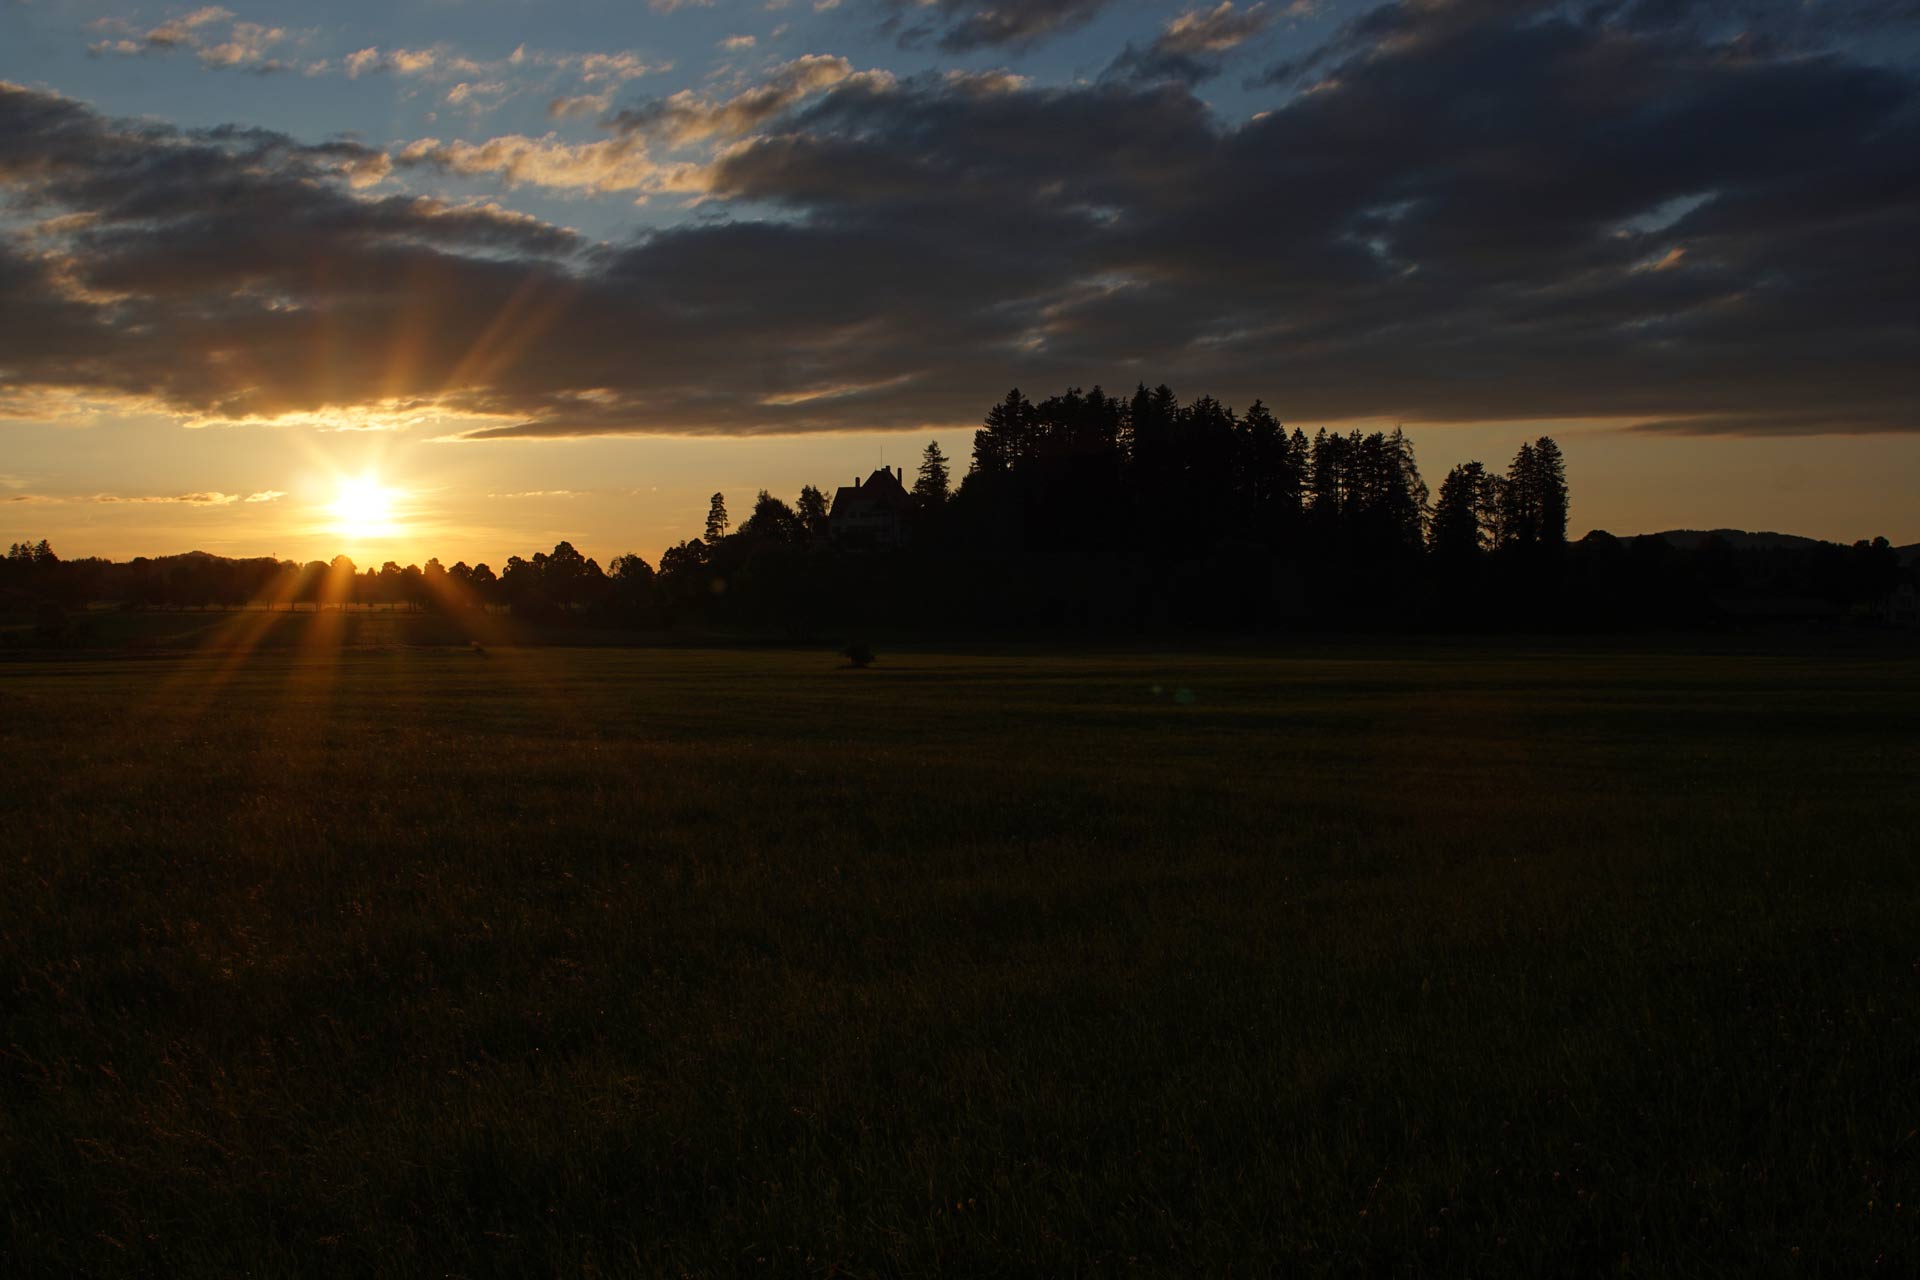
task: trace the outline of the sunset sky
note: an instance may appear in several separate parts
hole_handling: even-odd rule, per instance
[[[1503,465],[1521,440],[1546,431],[1562,441],[1574,490],[1573,533],[1720,526],[1920,542],[1920,4],[1910,0],[1636,0],[1555,5],[1506,0],[1165,4],[1120,0],[463,0],[131,6],[71,0],[0,0],[0,504],[7,539],[48,537],[63,556],[177,553],[500,562],[567,538],[600,561],[696,535],[715,489],[743,516],[757,489],[833,488],[883,462],[908,468],[934,436],[963,471],[973,427],[1001,394],[1162,382],[1242,407],[1260,396],[1291,427],[1408,426],[1430,484],[1468,457]],[[343,534],[333,505],[354,481],[391,493],[391,522]]]

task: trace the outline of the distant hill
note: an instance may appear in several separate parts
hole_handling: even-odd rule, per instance
[[[187,552],[145,557],[154,565],[173,566],[188,563],[204,565],[228,565],[267,560],[276,560],[280,558],[271,556],[228,556],[196,549]]]
[[[1652,535],[1663,539],[1678,549],[1696,550],[1713,538],[1720,538],[1735,549],[1805,549],[1825,544],[1826,540],[1768,531],[1751,531],[1724,528],[1711,530],[1668,530]],[[1920,564],[1920,542],[1893,548],[1903,568]]]
[[[1709,530],[1670,530],[1654,534],[1677,548],[1685,550],[1697,550],[1711,539],[1718,538],[1734,548],[1744,550],[1767,549],[1805,549],[1821,545],[1825,540],[1796,535],[1765,531],[1752,532],[1727,528]]]
[[[1697,550],[1712,538],[1719,537],[1735,549],[1803,549],[1822,545],[1825,540],[1768,531],[1751,531],[1724,528],[1709,530],[1667,530],[1650,535],[1664,539],[1679,550]],[[149,558],[156,565],[171,565],[186,561],[234,563],[244,559],[269,559],[273,557],[228,557],[195,549],[188,552]],[[1894,548],[1900,563],[1905,569],[1920,566],[1920,542]],[[1621,541],[1631,541],[1639,535],[1623,535]]]

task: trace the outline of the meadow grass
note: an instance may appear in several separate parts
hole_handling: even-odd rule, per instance
[[[1470,648],[1203,654],[891,653],[865,672],[798,650],[342,648],[309,646],[0,664],[0,1256],[10,1274],[1715,1275],[1913,1274],[1920,1261],[1920,669],[1908,658]]]

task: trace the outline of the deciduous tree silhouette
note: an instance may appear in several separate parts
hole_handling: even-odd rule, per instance
[[[812,485],[805,485],[801,490],[796,506],[796,514],[806,535],[810,538],[823,539],[827,536],[829,517],[828,503],[821,489]]]
[[[798,514],[784,502],[771,496],[767,490],[763,489],[758,493],[754,507],[747,520],[741,525],[738,536],[780,543],[800,542],[805,536],[805,526]]]

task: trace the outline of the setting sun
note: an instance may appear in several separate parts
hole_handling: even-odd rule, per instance
[[[389,536],[395,531],[394,508],[395,493],[371,477],[363,476],[356,478],[343,478],[339,483],[336,496],[329,508],[333,516],[332,528],[337,534],[352,538],[368,538]]]

